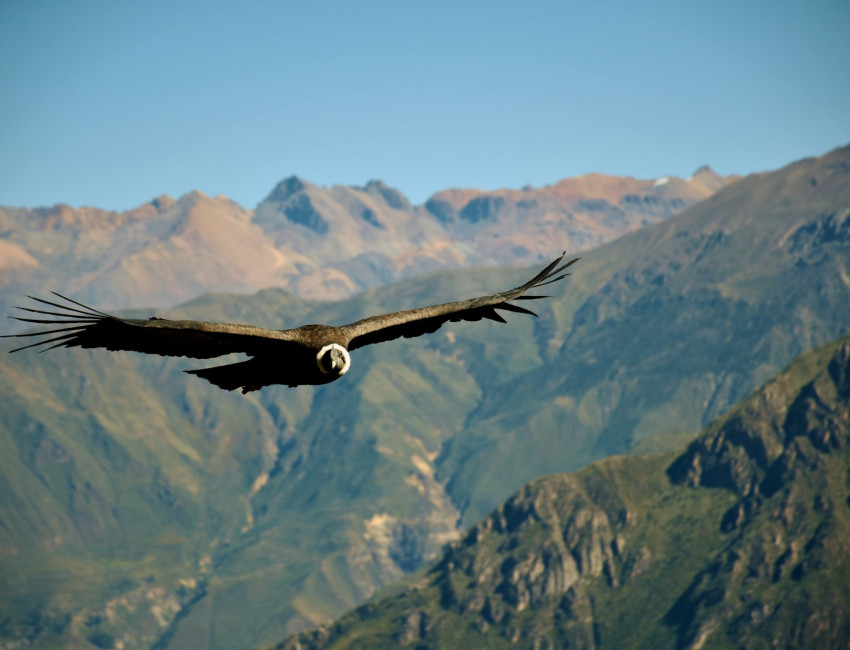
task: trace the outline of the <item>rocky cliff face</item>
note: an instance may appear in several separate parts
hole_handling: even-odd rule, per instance
[[[738,407],[711,426],[671,463],[668,456],[612,458],[572,475],[554,475],[530,483],[448,549],[427,575],[398,596],[365,605],[334,624],[288,640],[278,648],[431,647],[545,648],[648,647],[694,648],[711,647],[845,648],[850,640],[850,611],[845,592],[850,573],[850,336],[805,355]]]
[[[699,572],[668,613],[664,621],[676,628],[680,645],[698,645],[716,630],[724,630],[733,641],[761,639],[776,647],[844,647],[850,639],[847,602],[833,582],[847,575],[850,552],[848,518],[850,464],[846,461],[850,433],[850,339],[814,354],[806,363],[798,363],[791,372],[816,375],[798,391],[784,376],[772,381],[753,398],[696,441],[667,470],[672,481],[685,486],[725,487],[738,497],[721,519],[720,530],[731,538],[730,543]]]

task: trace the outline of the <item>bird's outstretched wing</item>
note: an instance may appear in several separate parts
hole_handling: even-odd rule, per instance
[[[98,311],[54,292],[56,302],[29,296],[35,302],[52,309],[17,308],[34,316],[11,316],[17,320],[51,327],[38,331],[2,336],[8,338],[47,337],[10,351],[14,352],[37,346],[51,344],[44,350],[61,347],[104,348],[110,350],[125,350],[167,356],[181,356],[204,359],[235,353],[258,354],[280,345],[300,346],[291,330],[270,330],[254,326],[184,320],[150,319],[124,319]]]
[[[445,323],[451,321],[477,321],[483,319],[506,322],[496,310],[500,310],[537,315],[532,311],[508,301],[515,300],[531,300],[544,298],[547,296],[532,296],[524,295],[528,290],[558,281],[570,274],[563,272],[579,259],[576,258],[560,266],[564,253],[528,282],[516,288],[504,292],[472,299],[370,317],[339,328],[349,339],[348,349],[352,350],[367,345],[391,340],[401,337],[411,338],[436,331]]]

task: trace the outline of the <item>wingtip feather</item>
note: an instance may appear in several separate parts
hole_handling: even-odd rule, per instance
[[[16,352],[38,346],[56,342],[61,342],[46,349],[50,349],[66,344],[66,341],[78,335],[76,332],[62,336],[53,338],[46,340],[33,343],[11,350],[10,353]],[[46,351],[44,349],[40,352]]]
[[[538,318],[538,314],[531,310],[517,305],[512,304],[508,302],[504,302],[497,305],[495,309],[501,309],[517,313],[527,314]]]
[[[110,317],[109,314],[99,311],[89,306],[67,297],[52,290],[50,293],[62,299],[72,303],[86,310],[91,313],[99,315],[105,317]],[[64,307],[62,308],[69,309],[68,307]]]

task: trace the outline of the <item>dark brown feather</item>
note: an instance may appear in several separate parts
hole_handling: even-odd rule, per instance
[[[388,341],[402,337],[409,338],[436,331],[446,322],[469,321],[477,321],[483,318],[505,322],[494,310],[499,309],[536,315],[531,311],[510,303],[507,301],[522,299],[535,299],[539,296],[524,296],[525,292],[535,287],[560,280],[566,276],[562,272],[578,260],[576,258],[560,266],[564,253],[529,281],[514,289],[488,296],[366,318],[340,328],[348,340],[348,348],[352,350],[368,345]]]

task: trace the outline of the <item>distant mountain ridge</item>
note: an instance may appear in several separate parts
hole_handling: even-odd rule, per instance
[[[850,640],[850,606],[845,592],[850,570],[850,336],[804,355],[735,409],[714,423],[679,456],[621,457],[603,460],[573,475],[553,475],[531,482],[454,544],[423,577],[396,596],[367,603],[334,623],[296,636],[276,646],[277,650],[307,650],[371,648],[656,648],[846,648]]]
[[[646,224],[660,221],[707,197],[738,177],[722,177],[704,167],[690,179],[639,180],[593,174],[563,181],[549,187],[499,191],[451,190],[434,195],[424,206],[413,206],[402,193],[377,180],[360,187],[320,187],[294,176],[281,181],[252,212],[227,199],[192,192],[176,200],[164,195],[131,211],[117,212],[57,205],[46,209],[0,208],[0,307],[10,292],[56,290],[97,306],[113,308],[154,305],[170,306],[208,292],[250,292],[277,286],[309,298],[337,299],[425,271],[469,266],[522,265],[538,263],[562,250],[575,251],[590,248]]]

